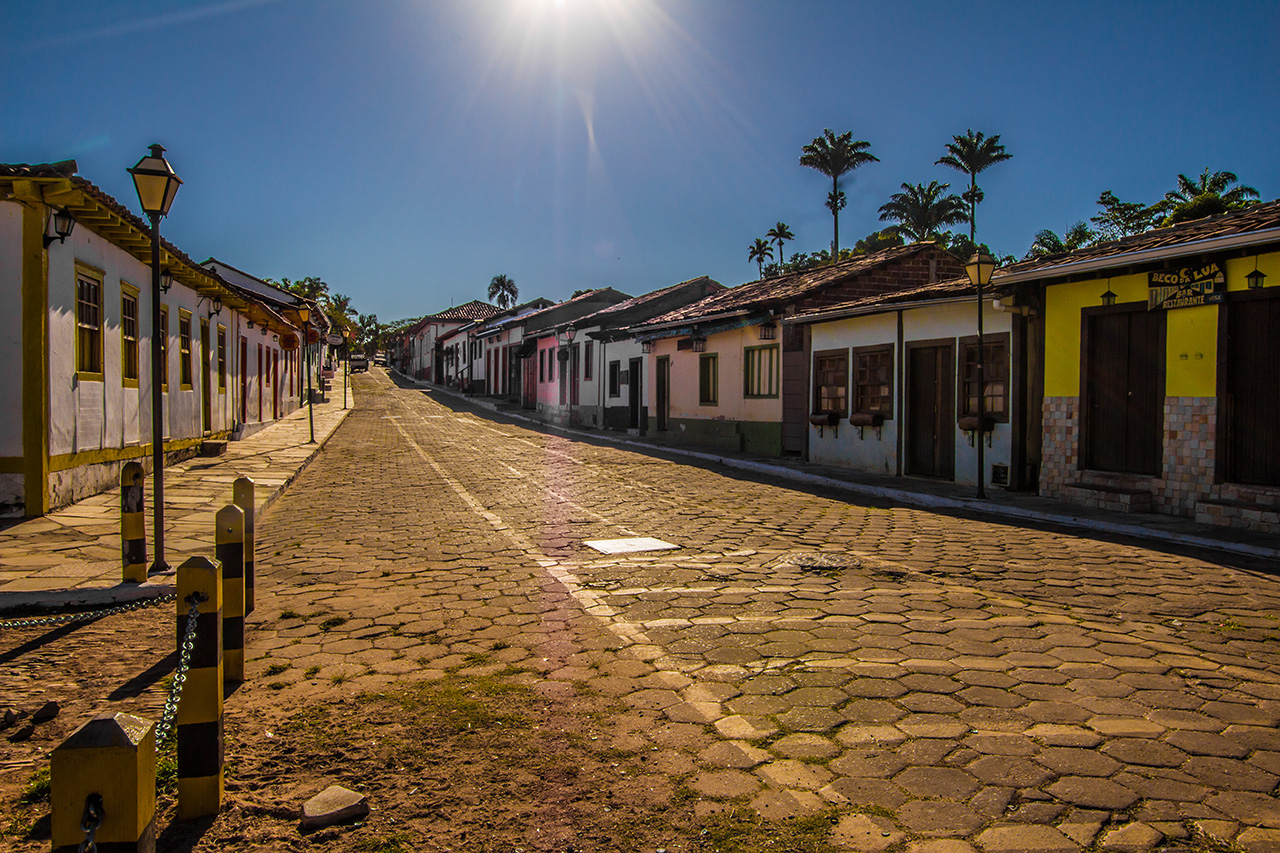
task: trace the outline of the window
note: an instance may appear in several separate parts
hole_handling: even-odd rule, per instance
[[[102,282],[100,276],[77,267],[77,345],[76,356],[78,377],[86,379],[101,379],[103,370],[102,341]]]
[[[778,345],[771,346],[747,347],[744,351],[744,396],[750,398],[773,398],[778,396]]]
[[[620,361],[610,361],[608,368],[608,397],[615,398],[620,396],[621,372]]]
[[[995,336],[984,336],[984,415],[997,422],[1008,422],[1008,334]],[[978,350],[976,338],[962,339],[962,382],[960,400],[960,417],[976,417],[978,405],[977,397],[979,385],[978,381],[977,358]]]
[[[138,291],[122,282],[121,311],[121,358],[122,384],[128,387],[138,387],[139,371],[138,320]]]
[[[583,376],[584,380],[592,380],[593,376],[593,341],[587,341],[584,345],[584,357]]]
[[[547,382],[554,382],[556,373],[556,363],[558,355],[558,351],[550,348],[547,352]]]
[[[538,382],[545,382],[546,370],[546,350],[539,350]]]
[[[168,346],[169,316],[168,307],[162,305],[160,309],[160,324],[161,328],[160,343],[161,357],[160,361],[161,385],[162,390],[167,390],[169,377],[168,358]]]
[[[855,412],[880,414],[885,418],[891,418],[893,407],[893,346],[879,346],[877,347],[857,348],[853,350],[853,400]]]
[[[193,383],[191,314],[187,311],[179,309],[179,340],[180,362],[180,387],[184,390],[191,390]]]
[[[718,354],[700,354],[699,359],[699,403],[703,405],[716,405],[718,401]]]
[[[225,392],[226,388],[227,372],[227,341],[226,328],[220,324],[217,328],[217,357],[218,387],[220,392]]]
[[[815,353],[814,378],[814,392],[813,396],[815,413],[834,412],[842,416],[847,415],[848,371],[848,352],[844,350],[822,351]]]

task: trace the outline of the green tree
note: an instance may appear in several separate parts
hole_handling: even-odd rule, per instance
[[[783,251],[784,243],[790,241],[794,240],[794,235],[786,224],[782,222],[779,222],[766,233],[766,237],[778,245],[778,255],[777,255],[780,267],[784,258]]]
[[[367,354],[383,349],[383,327],[379,323],[376,314],[358,314],[352,343],[358,346]]]
[[[833,254],[839,256],[839,210],[844,207],[844,196],[839,187],[841,177],[860,166],[872,162],[878,162],[878,158],[868,152],[869,142],[853,140],[851,131],[836,136],[828,127],[824,133],[805,146],[799,161],[800,165],[814,169],[832,179],[832,190],[828,196],[827,205],[833,215]]]
[[[942,226],[964,223],[966,219],[967,206],[959,196],[954,194],[944,194],[950,184],[931,181],[929,185],[902,183],[902,192],[893,194],[888,202],[880,207],[880,220],[898,222],[892,229],[914,242],[922,242],[940,238]]]
[[[976,182],[976,176],[993,165],[1011,158],[999,141],[999,134],[988,137],[969,128],[965,136],[953,135],[953,142],[946,144],[947,154],[937,160],[935,165],[944,165],[966,174],[970,179],[970,189],[961,197],[969,204],[970,242],[976,242],[976,206],[983,200],[983,194]]]
[[[499,274],[492,278],[488,288],[488,299],[494,302],[499,307],[504,309],[514,306],[518,298],[518,289],[514,281],[505,274]]]
[[[767,260],[771,259],[773,254],[773,249],[769,242],[762,238],[756,238],[754,242],[749,248],[749,261],[757,261],[760,279],[764,278],[763,264]]]
[[[883,230],[870,233],[855,243],[854,253],[867,254],[890,248],[904,245],[904,239],[901,232],[893,228],[888,228]]]
[[[1177,189],[1166,193],[1162,204],[1168,213],[1162,224],[1169,225],[1216,215],[1257,203],[1260,196],[1255,188],[1245,185],[1230,186],[1239,180],[1234,173],[1227,171],[1209,172],[1207,166],[1196,180],[1179,173]]]
[[[1024,259],[1069,252],[1091,244],[1097,235],[1081,220],[1073,224],[1061,236],[1049,229],[1042,230],[1037,233]]]
[[[1156,226],[1162,215],[1162,205],[1148,205],[1137,202],[1122,202],[1110,189],[1101,193],[1097,202],[1102,209],[1102,213],[1089,219],[1096,227],[1096,231],[1099,241],[1109,241],[1145,232]]]
[[[308,277],[291,282],[287,279],[282,279],[283,283],[288,281],[287,288],[293,292],[313,301],[324,301],[329,295],[329,285],[317,277]]]

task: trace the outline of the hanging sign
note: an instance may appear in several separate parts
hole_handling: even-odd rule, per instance
[[[297,349],[299,345],[299,340],[297,335],[292,333],[286,333],[280,336],[281,349],[287,352]]]
[[[1225,273],[1221,262],[1211,262],[1199,266],[1185,267],[1148,273],[1149,284],[1148,311],[1197,306],[1222,302],[1225,296]]]

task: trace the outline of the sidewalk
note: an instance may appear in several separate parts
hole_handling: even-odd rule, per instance
[[[165,468],[165,505],[166,559],[171,571],[154,575],[144,584],[122,583],[119,487],[40,517],[21,521],[0,531],[0,616],[73,607],[104,606],[172,592],[173,569],[191,555],[213,555],[215,513],[232,501],[233,480],[245,475],[254,480],[256,511],[259,516],[306,467],[351,410],[343,410],[341,398],[313,406],[316,444],[309,444],[308,410],[305,406],[245,439],[229,442],[225,455],[211,458],[196,457]],[[155,558],[151,508],[152,482],[149,475],[145,486],[148,504],[146,514],[149,562]]]
[[[1011,523],[1055,525],[1102,534],[1130,537],[1188,547],[1200,548],[1265,559],[1280,559],[1280,536],[1197,523],[1187,518],[1153,513],[1122,514],[1067,503],[1035,495],[990,488],[986,499],[976,499],[973,487],[916,477],[881,476],[797,460],[707,451],[609,431],[569,428],[545,422],[520,410],[510,410],[493,399],[469,396],[457,391],[394,374],[396,380],[463,401],[473,406],[573,438],[603,441],[648,452],[685,457],[763,475],[925,509],[971,513],[1008,519]]]

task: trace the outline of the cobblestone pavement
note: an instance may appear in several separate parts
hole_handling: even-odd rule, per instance
[[[903,844],[921,851],[1143,849],[1182,839],[1236,844],[1248,851],[1280,850],[1280,584],[1265,566],[1233,566],[1141,547],[906,509],[862,506],[586,442],[571,442],[453,408],[375,376],[354,413],[320,459],[269,515],[259,557],[272,583],[248,641],[259,661],[303,660],[356,694],[401,676],[428,677],[480,658],[539,671],[538,692],[554,697],[587,687],[632,709],[614,720],[618,743],[650,745],[660,769],[702,795],[701,810],[738,797],[772,819],[837,805],[843,815],[832,837],[865,851]],[[656,536],[677,549],[620,555],[599,554],[584,541]],[[303,612],[339,614],[348,621],[324,632],[311,620],[276,617]],[[280,678],[304,680],[300,665]]]
[[[692,790],[700,815],[743,802],[771,820],[836,808],[830,841],[856,850],[937,853],[1151,849],[1162,845],[1236,848],[1253,853],[1280,850],[1280,584],[1269,566],[1157,551],[1143,546],[909,509],[860,505],[729,473],[544,434],[446,405],[419,391],[396,388],[377,370],[356,380],[361,402],[319,456],[260,521],[258,606],[248,628],[249,680],[227,703],[232,726],[238,704],[267,700],[283,708],[350,699],[402,679],[438,679],[448,672],[482,674],[511,664],[531,672],[535,691],[552,700],[593,695],[624,708],[601,734],[619,749],[642,752],[667,791]],[[99,643],[113,628],[107,619],[40,647],[71,691],[78,678],[70,638]],[[160,665],[114,696],[128,711],[155,714]],[[608,556],[584,541],[655,536],[677,549]],[[172,616],[131,617],[132,644],[164,643]]]

